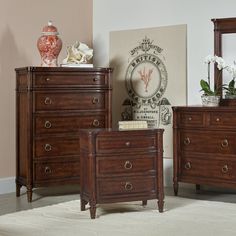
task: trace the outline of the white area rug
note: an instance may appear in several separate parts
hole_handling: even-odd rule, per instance
[[[197,235],[206,236],[236,236],[236,204],[191,199],[167,196],[165,199],[165,209],[164,213],[159,213],[156,208],[156,200],[148,201],[147,207],[142,207],[140,202],[136,202],[100,205],[97,209],[97,218],[93,220],[90,219],[89,210],[82,212],[80,210],[80,201],[78,200],[59,204],[0,216],[0,236],[75,236],[79,235],[84,236],[175,236],[193,236]]]

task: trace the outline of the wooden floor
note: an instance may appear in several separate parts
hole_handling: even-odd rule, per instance
[[[18,199],[15,195],[15,193],[4,194],[0,195],[0,216],[5,214],[30,209],[55,204],[67,201],[76,200],[80,199],[79,190],[79,186],[65,186],[61,187],[55,187],[35,189],[33,192],[33,199],[32,203],[28,203],[26,193],[24,188],[22,188],[22,194]],[[188,198],[200,199],[205,200],[219,201],[232,203],[236,203],[236,189],[232,190],[228,190],[216,188],[203,187],[200,193],[196,193],[192,185],[189,187],[180,187],[178,196]],[[165,195],[173,196],[173,188],[165,188]]]

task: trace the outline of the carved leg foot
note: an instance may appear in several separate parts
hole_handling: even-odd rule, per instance
[[[147,200],[143,200],[142,203],[143,206],[146,206],[147,204]]]
[[[96,206],[94,205],[90,205],[90,215],[91,219],[95,219],[96,215]]]
[[[22,186],[23,185],[21,185],[17,183],[16,184],[16,197],[19,197],[20,195],[20,190]]]
[[[84,200],[81,199],[81,211],[85,211],[85,207],[88,202]]]
[[[196,184],[196,193],[200,193],[200,185],[198,184]]]
[[[179,185],[178,182],[174,182],[173,185],[174,191],[174,195],[177,196],[178,194],[178,189]]]
[[[32,202],[32,187],[27,187],[27,198],[28,202]]]
[[[163,199],[159,199],[158,202],[158,206],[160,214],[161,213],[163,212],[164,204],[164,203]]]

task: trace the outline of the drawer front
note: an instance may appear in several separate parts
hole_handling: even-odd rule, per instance
[[[155,176],[144,176],[142,177],[127,177],[111,179],[97,179],[97,195],[99,199],[103,199],[112,197],[115,198],[125,197],[139,195],[147,195],[154,194],[156,191],[157,187],[156,180]]]
[[[236,134],[231,132],[217,132],[211,131],[213,132],[207,131],[203,132],[197,131],[184,131],[180,132],[180,150],[183,151],[202,153],[211,153],[232,154],[236,154]]]
[[[122,132],[117,132],[119,133],[115,133],[104,136],[99,136],[99,134],[96,141],[96,147],[97,153],[102,153],[114,151],[118,150],[121,151],[126,151],[143,150],[141,151],[150,150],[155,150],[157,145],[156,142],[156,137],[153,135],[148,136],[146,135],[135,136],[133,135],[123,135]],[[125,134],[129,134],[128,132]]]
[[[34,79],[34,86],[36,87],[65,86],[67,87],[72,86],[82,86],[80,87],[89,86],[98,87],[102,86],[107,85],[107,80],[105,76],[105,74],[97,73],[87,73],[89,72],[82,73],[84,72],[78,73],[72,73],[74,72],[67,73],[63,72],[59,73],[54,72],[52,73],[47,72],[49,73],[36,73]]]
[[[178,113],[177,125],[178,125],[182,127],[203,127],[204,125],[204,113],[194,112],[180,112],[182,113]]]
[[[70,138],[66,137],[50,137],[48,138],[36,139],[35,142],[35,157],[38,158],[47,157],[66,156],[70,156],[75,155],[73,156],[79,155],[79,137],[74,137]]]
[[[133,175],[142,173],[143,174],[155,174],[156,164],[156,158],[155,154],[145,154],[147,155],[143,155],[115,156],[117,155],[107,156],[97,157],[96,162],[96,172],[98,177],[106,177],[120,175]]]
[[[198,178],[199,177],[211,179],[219,179],[236,181],[236,161],[227,160],[210,160],[194,158],[189,157],[183,158],[182,157],[181,164],[181,177],[185,177],[189,176]]]
[[[105,115],[101,114],[97,113],[99,114],[81,115],[79,114],[71,116],[66,115],[64,116],[59,115],[55,116],[48,116],[50,115],[42,116],[36,116],[35,119],[35,131],[36,135],[44,134],[59,133],[70,133],[75,132],[77,133],[79,129],[84,128],[104,128],[105,126]]]
[[[235,129],[236,119],[236,112],[227,112],[215,113],[211,112],[213,113],[208,113],[209,118],[210,122],[209,126],[214,127],[221,128],[219,127]]]
[[[40,162],[34,163],[34,180],[37,181],[53,180],[60,179],[65,179],[67,178],[71,179],[74,177],[79,177],[80,170],[80,166],[79,161],[76,161],[72,162],[52,162],[54,163],[46,162]]]
[[[37,111],[48,110],[92,110],[105,109],[105,93],[103,92],[89,91],[73,91],[69,92],[53,92],[49,93],[43,92],[36,92],[35,95],[35,110]]]

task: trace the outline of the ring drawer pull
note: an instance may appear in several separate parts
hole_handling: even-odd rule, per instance
[[[228,171],[229,170],[227,165],[225,165],[222,167],[222,171],[223,173],[227,173]]]
[[[220,120],[220,118],[216,118],[216,122],[219,122]]]
[[[99,98],[95,97],[92,99],[92,103],[95,104],[99,103]]]
[[[94,127],[98,127],[100,124],[98,120],[96,119],[95,119],[92,124],[93,124]]]
[[[229,140],[225,139],[221,142],[221,145],[223,148],[228,147],[228,141]]]
[[[48,76],[45,80],[48,82],[49,80],[50,82],[50,78]]]
[[[188,137],[184,139],[184,143],[185,145],[189,145],[191,141],[190,140]]]
[[[133,187],[132,183],[128,182],[126,182],[125,185],[125,190],[128,191],[132,190],[133,188]]]
[[[189,162],[185,163],[185,166],[184,164],[185,169],[189,170],[190,168],[191,170],[191,164],[192,163]]]
[[[51,128],[52,126],[51,122],[49,121],[45,121],[44,127],[47,129]]]
[[[52,150],[52,146],[49,144],[45,144],[44,148],[46,152],[47,151],[48,152]]]
[[[129,147],[131,143],[128,141],[124,144],[128,147]]]
[[[126,161],[124,165],[124,168],[128,170],[128,169],[132,169],[132,163],[130,161]]]
[[[192,117],[189,117],[188,120],[191,121],[192,121]]]
[[[44,101],[45,106],[46,105],[48,105],[52,104],[52,100],[48,97],[46,97]]]
[[[44,170],[45,174],[49,174],[53,172],[52,171],[50,167],[48,166],[46,166]]]

